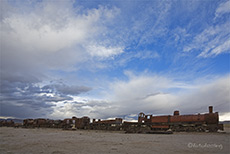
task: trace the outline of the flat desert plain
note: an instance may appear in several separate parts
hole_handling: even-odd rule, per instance
[[[226,153],[226,154],[230,153],[230,135],[229,128],[227,128],[226,133],[186,133],[162,134],[126,134],[123,132],[99,131],[93,130],[86,130],[66,131],[59,129],[36,129],[14,128],[0,127],[0,153],[3,154],[107,154],[111,153],[132,154],[154,154],[187,153]]]

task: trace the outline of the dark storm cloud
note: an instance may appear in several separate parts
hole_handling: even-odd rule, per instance
[[[12,117],[23,118],[32,118],[45,117],[52,112],[52,109],[50,108],[45,107],[41,108],[39,104],[39,107],[35,107],[35,105],[32,109],[31,107],[24,104],[19,106],[20,105],[14,104],[12,104],[8,102],[4,103],[1,103],[1,112],[0,116]]]
[[[0,116],[11,116],[21,118],[25,118],[31,116],[35,116],[49,113],[52,109],[47,109],[53,106],[52,104],[48,104],[44,96],[42,96],[38,95],[41,93],[40,88],[30,83],[18,82],[10,82],[6,80],[2,80],[0,84],[0,95],[1,105]]]
[[[0,69],[1,80],[3,80],[11,82],[15,82],[30,83],[36,83],[41,81],[41,78],[45,77],[43,76],[45,75],[43,75],[37,70],[35,70],[31,72],[27,72],[24,70],[14,70],[8,69],[9,63],[6,67],[2,62],[3,57],[2,59],[1,57],[1,71]]]
[[[52,85],[47,85],[42,88],[43,90],[47,90],[50,91],[55,92],[66,95],[79,95],[79,94],[87,92],[91,90],[92,88],[84,86],[79,86],[73,85],[71,86],[63,84],[50,84]]]
[[[60,92],[64,94],[77,95],[79,95],[81,93],[90,91],[91,89],[90,87],[80,86],[72,86],[60,85],[56,85],[56,89]]]
[[[55,103],[61,102],[64,101],[70,101],[74,99],[68,94],[77,95],[90,90],[90,88],[82,86],[68,86],[63,84],[59,85],[58,84],[54,85],[48,85],[41,87],[34,83],[19,82],[19,80],[14,81],[2,80],[0,84],[0,95],[1,105],[0,116],[10,116],[22,118],[30,117],[30,116],[34,117],[43,115],[46,116],[53,112],[53,108],[51,107],[55,107]]]

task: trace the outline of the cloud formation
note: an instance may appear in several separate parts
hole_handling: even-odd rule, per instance
[[[0,89],[1,109],[0,116],[21,117],[21,118],[32,117],[63,118],[75,116],[80,117],[85,115],[94,118],[103,118],[120,117],[131,119],[136,118],[136,114],[141,111],[154,114],[171,114],[174,109],[178,109],[183,113],[205,112],[208,105],[213,105],[215,110],[220,111],[222,115],[229,115],[229,62],[230,40],[229,5],[229,1],[163,1],[158,0],[154,1],[95,1],[85,2],[76,0],[54,1],[39,1],[33,0],[20,2],[16,1],[1,0],[0,31],[1,50]],[[199,13],[199,17],[193,15]]]
[[[198,57],[202,57],[205,58],[210,57],[214,57],[220,54],[227,53],[229,53],[230,49],[230,42],[228,38],[230,37],[230,32],[229,28],[230,24],[228,20],[223,20],[223,18],[228,18],[228,15],[230,12],[229,5],[230,7],[230,1],[225,1],[227,2],[220,3],[218,7],[217,7],[215,11],[215,15],[214,19],[213,17],[211,22],[219,22],[219,24],[214,24],[206,26],[204,30],[200,33],[199,33],[192,38],[192,42],[184,47],[182,51],[188,52],[195,51],[199,51]]]
[[[19,10],[16,12],[6,11],[3,15],[1,22],[1,40],[2,45],[1,50],[2,50],[1,54],[3,57],[1,64],[1,71],[5,75],[9,72],[7,71],[20,73],[23,72],[34,74],[35,71],[41,73],[45,70],[51,70],[49,69],[57,70],[61,69],[66,71],[76,69],[75,65],[85,62],[90,59],[98,56],[104,58],[105,58],[119,54],[123,52],[123,48],[119,46],[113,46],[106,37],[101,37],[102,32],[106,33],[106,24],[112,21],[113,16],[117,15],[118,9],[114,8],[109,9],[101,6],[97,9],[92,9],[84,11],[74,11],[78,8],[73,8],[72,1],[60,1],[56,2],[48,1],[44,1],[34,6],[34,10],[25,7],[23,11]]]
[[[33,83],[15,82],[10,82],[6,80],[2,80],[0,85],[1,93],[0,97],[1,101],[1,116],[10,116],[22,118],[30,117],[43,116],[49,116],[53,111],[53,107],[54,107],[60,102],[69,101],[73,101],[73,97],[71,96],[82,94],[80,93],[85,93],[91,90],[91,88],[83,86],[70,86],[63,84],[54,84],[46,85],[42,87]],[[18,113],[22,110],[19,109],[23,109],[23,113]]]
[[[224,14],[229,13],[230,13],[230,6],[229,8],[230,4],[230,1],[224,1],[226,2],[222,2],[218,7],[219,8],[217,8],[215,13],[216,17],[219,17]]]
[[[56,117],[63,116],[67,117],[74,114],[81,115],[85,115],[96,118],[105,118],[103,119],[114,117],[129,117],[129,115],[136,115],[140,112],[157,115],[161,114],[165,115],[172,114],[174,110],[180,110],[181,114],[185,114],[204,113],[208,112],[207,106],[213,105],[215,111],[221,111],[222,115],[228,113],[230,101],[229,97],[230,89],[230,79],[229,75],[221,78],[214,78],[208,82],[201,84],[202,79],[198,80],[195,84],[189,85],[172,79],[167,77],[150,74],[140,75],[128,74],[129,76],[127,81],[116,81],[111,83],[106,95],[105,99],[89,99],[77,102],[73,101],[70,101],[56,108],[52,116]],[[136,119],[136,116],[132,117]]]
[[[230,29],[229,31],[227,27],[229,27],[230,23],[228,22],[225,23],[221,25],[218,25],[214,27],[213,26],[209,27],[206,29],[201,33],[195,36],[193,42],[184,48],[184,51],[189,52],[187,51],[201,50],[201,53],[197,56],[206,58],[207,57],[219,55],[219,54],[229,52],[230,50],[230,42],[228,38],[230,37]]]

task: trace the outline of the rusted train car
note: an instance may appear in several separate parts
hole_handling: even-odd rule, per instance
[[[43,119],[42,118],[36,119],[24,119],[23,122],[23,127],[26,128],[55,128],[72,129],[87,129],[89,126],[90,122],[90,118],[89,117],[85,117],[79,118],[73,117],[71,118],[70,118],[62,120]]]
[[[122,123],[123,119],[121,118],[117,118],[109,120],[105,120],[97,119],[99,120],[93,119],[93,121],[90,125],[90,129],[103,130],[122,130]]]
[[[14,127],[15,124],[13,120],[0,120],[0,127],[5,127],[3,126],[8,127]]]
[[[173,131],[197,131],[202,132],[207,131],[212,132],[216,132],[218,129],[223,130],[223,124],[219,124],[219,117],[218,112],[213,113],[213,107],[209,105],[209,113],[192,115],[181,115],[180,116],[179,111],[174,111],[174,114],[172,115],[159,116],[145,115],[144,113],[140,113],[138,117],[138,122],[136,123],[124,123],[124,129],[128,131],[133,131],[140,132],[150,130],[169,130],[169,129]]]
[[[66,129],[88,129],[90,122],[90,118],[85,116],[81,118],[73,117],[68,119],[64,119],[63,122],[63,128]]]
[[[63,120],[59,120],[45,119],[40,118],[38,119],[24,119],[23,122],[23,127],[26,128],[63,128]]]

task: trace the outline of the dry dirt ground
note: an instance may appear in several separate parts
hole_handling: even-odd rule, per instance
[[[224,133],[176,133],[168,135],[164,134],[126,134],[123,132],[116,132],[88,130],[65,131],[60,129],[34,129],[14,128],[0,127],[0,154],[71,154],[107,154],[111,153],[132,154],[152,154],[187,153],[230,153],[230,132]]]

